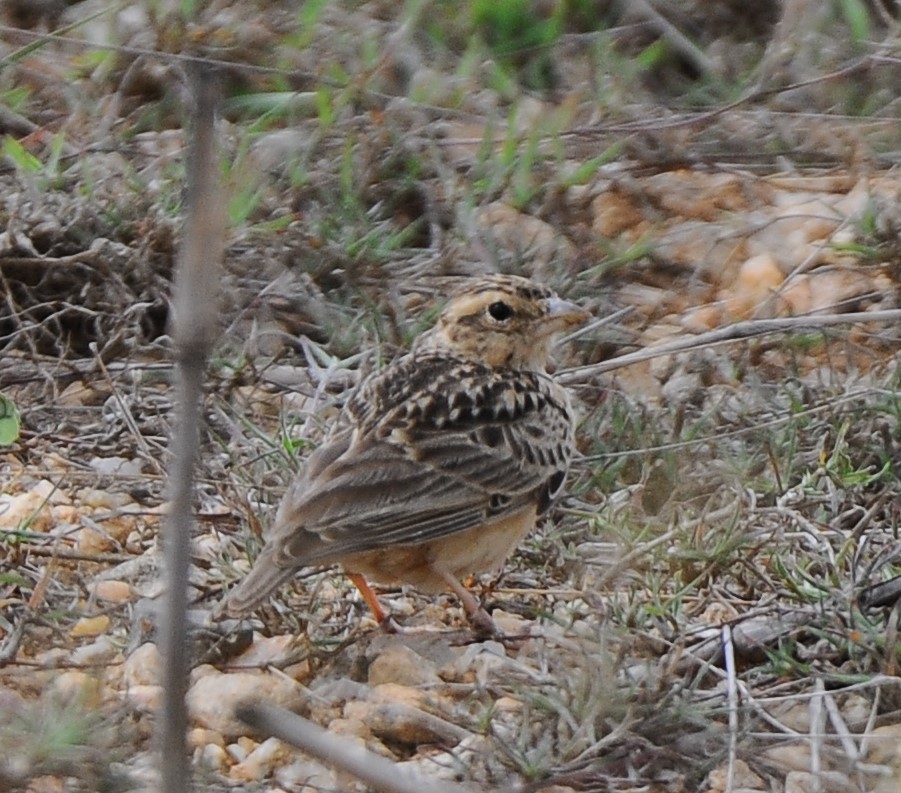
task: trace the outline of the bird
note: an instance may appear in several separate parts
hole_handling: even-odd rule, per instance
[[[339,564],[360,592],[378,622],[389,630],[392,623],[369,584],[408,585],[424,593],[452,592],[459,598],[475,630],[496,635],[494,621],[460,579],[500,568],[561,493],[574,451],[575,417],[568,391],[547,372],[553,342],[558,335],[585,324],[590,314],[556,295],[550,288],[520,276],[498,274],[465,278],[451,295],[433,327],[415,340],[409,352],[364,379],[350,396],[337,423],[341,429],[314,451],[283,497],[263,547],[247,577],[226,595],[225,610],[231,617],[244,617],[302,568]]]

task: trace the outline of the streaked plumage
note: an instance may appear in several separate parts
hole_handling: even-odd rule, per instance
[[[411,352],[365,380],[346,404],[344,419],[349,428],[317,450],[283,499],[266,544],[249,576],[228,596],[227,609],[233,616],[248,612],[301,567],[341,563],[377,613],[382,615],[360,576],[383,583],[407,583],[425,592],[456,591],[473,618],[488,619],[458,582],[462,576],[499,567],[562,489],[573,447],[573,416],[568,395],[545,371],[554,335],[584,322],[588,314],[533,282],[510,275],[470,279],[450,300],[434,328],[418,339]]]

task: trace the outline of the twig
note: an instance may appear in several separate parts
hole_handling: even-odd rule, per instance
[[[852,733],[832,693],[826,690],[823,699],[826,713],[841,744],[844,755],[855,763],[859,762],[863,757]]]
[[[73,561],[82,561],[106,565],[119,564],[139,557],[134,554],[118,553],[88,553],[66,548],[48,547],[28,544],[20,546],[26,554],[43,557],[50,557]]]
[[[19,619],[15,624],[13,630],[8,633],[4,642],[0,647],[0,669],[4,666],[15,659],[20,645],[24,637],[26,627],[31,619],[33,613],[31,609],[26,607]]]
[[[814,681],[814,691],[808,703],[809,721],[808,733],[810,752],[810,765],[811,793],[822,793],[823,755],[823,739],[826,723],[826,715],[823,705],[823,700],[825,693],[825,688],[822,677],[817,676]]]
[[[412,772],[407,769],[398,769],[394,763],[342,737],[333,734],[312,722],[284,709],[262,704],[245,704],[236,709],[237,717],[259,731],[273,735],[297,747],[307,754],[353,776],[383,793],[470,793],[470,789]]]
[[[185,793],[191,789],[189,758],[186,743],[187,720],[186,703],[188,663],[186,612],[188,605],[188,582],[190,568],[194,461],[198,447],[203,372],[216,332],[216,304],[217,284],[224,248],[224,216],[216,155],[214,121],[216,84],[212,71],[198,68],[193,74],[194,128],[188,160],[188,190],[184,240],[174,284],[174,337],[178,389],[172,446],[173,456],[169,482],[172,506],[169,519],[162,525],[166,588],[160,637],[163,662],[163,701],[158,727],[162,791],[166,793]]]
[[[145,459],[149,460],[159,474],[163,472],[163,466],[153,455],[145,438],[139,428],[130,408],[117,385],[117,381],[112,378],[104,363],[96,342],[91,342],[89,348],[94,355],[98,368],[106,380],[125,424],[134,439],[135,446],[141,450]]]
[[[858,604],[865,608],[876,608],[892,606],[901,600],[901,574],[886,581],[865,587],[857,595]]]
[[[886,323],[901,322],[901,309],[879,311],[805,316],[740,322],[697,335],[681,338],[669,343],[640,350],[587,366],[563,370],[556,375],[556,379],[565,384],[579,383],[592,376],[674,353],[684,352],[770,334],[802,330],[819,330],[827,326],[869,322]]]
[[[646,0],[632,0],[630,4],[631,11],[646,20],[661,36],[668,44],[687,60],[703,75],[708,76],[715,73],[715,68],[712,60],[684,34],[658,11]]]
[[[731,626],[727,624],[721,628],[726,675],[729,741],[729,747],[726,784],[725,789],[726,793],[732,793],[734,788],[737,753],[739,724],[738,719],[737,673],[735,663],[733,639]]]

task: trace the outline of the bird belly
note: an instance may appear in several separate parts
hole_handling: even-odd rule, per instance
[[[342,560],[343,567],[349,572],[362,574],[366,579],[385,585],[407,584],[424,593],[439,593],[447,590],[448,586],[439,569],[447,571],[456,578],[498,569],[513,552],[518,544],[534,527],[536,520],[536,508],[532,504],[511,514],[474,528],[445,537],[413,545],[367,551]]]

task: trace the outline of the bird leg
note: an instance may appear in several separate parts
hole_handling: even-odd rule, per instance
[[[346,572],[348,579],[353,583],[360,593],[380,625],[384,624],[390,618],[383,609],[376,595],[373,591],[364,577],[359,573]]]
[[[479,603],[473,595],[453,574],[439,566],[433,564],[432,568],[438,573],[460,600],[476,632],[480,635],[495,637],[502,634],[491,617]],[[348,578],[357,588],[373,614],[380,627],[388,633],[409,633],[410,629],[406,629],[396,623],[392,616],[385,611],[376,595],[364,577],[357,573],[345,572]]]
[[[388,633],[398,633],[399,627],[391,615],[386,613],[374,592],[366,580],[361,574],[348,572],[344,571],[350,581],[355,585],[373,614],[380,627]]]
[[[457,595],[469,617],[471,623],[478,634],[491,637],[500,636],[501,632],[491,617],[474,596],[451,572],[433,563],[431,568],[441,576],[451,590]]]

